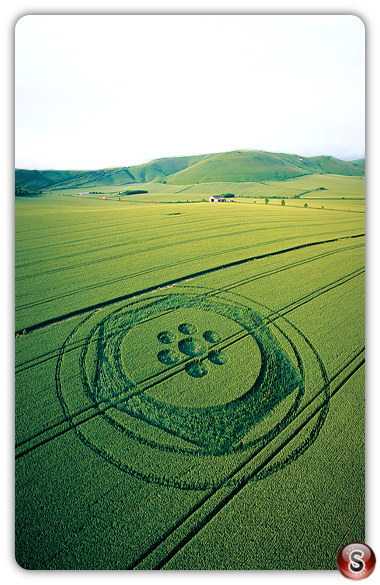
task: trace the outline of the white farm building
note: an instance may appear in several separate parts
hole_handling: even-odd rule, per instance
[[[226,199],[225,199],[220,196],[211,196],[209,200],[209,202],[226,202]]]

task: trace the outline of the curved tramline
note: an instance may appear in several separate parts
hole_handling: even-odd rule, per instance
[[[327,240],[310,242],[300,245],[250,257],[235,261],[229,262],[209,268],[190,273],[185,276],[163,282],[147,288],[123,295],[101,302],[68,312],[58,317],[47,319],[21,329],[16,330],[16,335],[21,334],[24,330],[28,332],[38,329],[42,327],[63,321],[68,318],[95,310],[123,300],[131,299],[137,296],[149,293],[161,288],[183,283],[190,279],[214,273],[224,269],[242,265],[257,260],[278,256],[307,248],[351,239],[362,238],[364,234],[354,235]],[[110,283],[109,280],[98,284],[91,284],[87,286],[59,296],[32,302],[16,307],[16,312],[28,308],[30,309],[43,306],[55,300],[61,300],[66,302],[66,298],[74,297],[79,291],[87,291],[101,288]],[[315,255],[307,259],[303,260],[275,269],[274,272],[286,271],[289,267],[310,262],[320,257],[336,253],[347,248],[343,248],[333,251],[324,252],[320,255]],[[262,275],[258,275],[245,279],[241,279],[232,285],[231,289],[245,283],[267,276],[274,271],[266,271]],[[117,277],[116,282],[131,280],[137,275],[133,274],[132,275]],[[138,275],[146,275],[151,273],[158,269],[154,268],[152,270],[139,272]],[[352,246],[352,249],[364,247],[364,243]],[[183,262],[178,262],[181,267]]]

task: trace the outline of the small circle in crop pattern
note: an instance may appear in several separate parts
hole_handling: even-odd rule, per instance
[[[211,363],[218,365],[224,365],[228,360],[227,354],[224,352],[216,350],[212,350],[208,355],[208,358]]]
[[[177,338],[175,333],[174,333],[170,331],[163,331],[159,333],[157,337],[160,342],[164,344],[169,344],[175,342]]]
[[[198,360],[195,361],[185,365],[185,368],[187,373],[191,376],[195,378],[201,378],[207,374],[208,373],[208,369],[206,365],[202,362]]]
[[[186,335],[191,335],[197,332],[197,328],[193,324],[187,323],[183,323],[178,326],[178,328],[179,332]]]
[[[209,343],[216,344],[214,343],[219,343],[221,339],[221,337],[219,333],[211,330],[208,330],[203,333],[203,338]]]
[[[172,365],[180,361],[180,357],[178,353],[172,350],[168,349],[169,350],[163,350],[158,353],[157,357],[160,362],[166,365]]]
[[[337,559],[337,565],[341,574],[347,578],[354,580],[364,579],[370,576],[373,572],[375,568],[376,560],[373,550],[367,545],[363,543],[358,543],[354,542],[344,546],[339,553]]]

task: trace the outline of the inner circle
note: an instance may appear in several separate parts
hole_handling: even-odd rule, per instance
[[[196,307],[184,306],[174,311],[166,312],[164,306],[161,314],[156,313],[154,320],[147,320],[144,312],[140,312],[144,320],[127,330],[122,313],[118,319],[121,337],[115,353],[104,364],[107,374],[110,362],[115,361],[119,366],[113,370],[118,377],[124,373],[137,385],[144,385],[147,377],[153,381],[141,396],[141,401],[149,398],[159,402],[158,410],[163,413],[166,408],[177,407],[182,409],[205,408],[214,408],[243,397],[255,383],[263,366],[263,360],[259,345],[253,336],[244,334],[243,326],[227,313],[216,312],[211,304],[209,310],[204,310],[204,306]],[[184,336],[171,344],[163,345],[158,337],[161,333],[178,331],[179,326],[185,322],[197,328],[198,333],[193,336]],[[213,331],[220,344],[207,342],[203,333]],[[225,345],[224,340],[236,340],[231,344]],[[193,366],[197,359],[203,366]],[[235,382],[239,375],[239,383]],[[104,391],[99,388],[99,393]]]
[[[208,330],[203,333],[203,338],[209,343],[215,344],[220,342],[221,338],[220,334],[218,332],[210,330]]]

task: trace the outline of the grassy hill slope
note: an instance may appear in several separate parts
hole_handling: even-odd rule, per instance
[[[339,175],[354,176],[364,176],[365,172],[365,160],[363,159],[360,161],[345,161],[337,159],[333,157],[327,156],[321,156],[317,157],[313,157],[309,159],[315,166],[316,169],[320,169],[322,173]]]
[[[131,173],[138,182],[147,182],[164,179],[168,176],[178,172],[214,155],[197,155],[199,156],[179,157],[167,158],[159,159],[140,165],[128,167],[129,172]]]
[[[228,182],[232,181],[253,182],[273,180],[284,180],[310,174],[335,174],[357,176],[364,176],[364,170],[348,162],[330,157],[317,157],[309,158],[286,154],[277,154],[258,151],[234,151],[226,153],[217,154],[179,172],[170,176],[166,181],[170,184],[190,184],[208,182]]]
[[[257,151],[235,151],[231,152],[217,154],[190,167],[171,176],[167,182],[170,184],[188,184],[202,182],[258,181],[271,180],[277,180],[296,177],[311,172],[301,164],[301,167],[288,160],[283,160],[280,155]]]
[[[221,182],[248,182],[281,181],[312,174],[329,174],[349,176],[365,176],[365,159],[350,162],[340,160],[330,156],[321,156],[308,158],[290,154],[264,152],[260,151],[233,151],[224,153],[159,159],[140,165],[90,171],[64,171],[48,170],[44,171],[16,169],[15,186],[27,189],[42,190],[79,189],[88,190],[105,186],[121,186],[133,183],[164,182],[175,185],[189,185],[198,183]]]
[[[172,174],[182,170],[191,165],[214,155],[197,155],[199,156],[177,157],[160,159],[139,165],[135,166],[105,169],[93,171],[47,170],[42,171],[34,170],[16,169],[15,180],[15,186],[34,190],[82,188],[100,187],[103,185],[124,185],[136,182],[143,183],[155,180],[161,180]]]
[[[81,188],[85,188],[98,187],[104,185],[123,185],[136,182],[133,176],[129,172],[127,168],[115,168],[113,169],[106,169],[94,171],[60,171],[48,170],[44,171],[16,169],[15,178],[15,186],[37,190]]]

